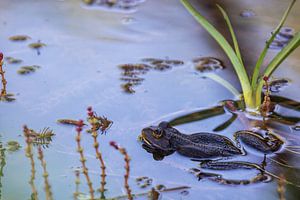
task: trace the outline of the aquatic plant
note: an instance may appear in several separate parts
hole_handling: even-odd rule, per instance
[[[9,101],[7,102],[13,101],[16,99],[12,97],[14,96],[14,95],[10,93],[7,93],[6,89],[7,81],[5,78],[5,71],[3,69],[3,57],[4,57],[2,52],[0,52],[0,73],[1,77],[2,87],[0,95],[0,101]]]
[[[30,66],[24,66],[20,67],[20,68],[17,72],[17,73],[22,75],[29,74],[35,72],[37,69],[42,68],[40,66],[36,65],[32,65]]]
[[[233,48],[221,33],[203,16],[190,4],[188,0],[180,0],[185,7],[202,26],[216,41],[222,48],[227,55],[230,60],[239,79],[241,85],[242,91],[242,98],[245,102],[246,108],[253,110],[257,110],[260,108],[262,101],[262,90],[264,83],[263,77],[270,77],[273,73],[280,65],[300,44],[300,32],[295,33],[294,37],[290,41],[271,61],[266,67],[262,73],[260,74],[264,59],[271,44],[274,40],[276,36],[279,32],[283,25],[296,0],[292,0],[289,6],[285,12],[279,24],[270,37],[267,41],[265,46],[260,55],[256,63],[252,76],[248,76],[244,65],[242,56],[240,52],[238,43],[232,26],[229,18],[226,12],[221,6],[217,4],[218,9],[220,10],[225,20],[230,32],[233,42]],[[217,81],[228,85],[229,83],[220,77],[218,78],[214,77],[219,80]]]
[[[49,183],[48,177],[49,175],[46,168],[46,161],[44,160],[44,156],[41,146],[39,146],[38,149],[38,159],[40,160],[42,168],[43,168],[43,174],[45,189],[44,187],[46,195],[46,200],[53,200],[53,198],[50,184]]]
[[[105,164],[103,159],[102,154],[99,149],[99,143],[97,140],[98,134],[97,130],[99,129],[98,126],[98,121],[97,117],[92,108],[93,107],[89,107],[87,108],[88,114],[88,120],[91,126],[92,126],[91,130],[91,134],[93,138],[94,143],[93,145],[95,149],[96,157],[100,162],[101,174],[101,186],[99,192],[100,190],[101,195],[100,199],[105,199],[105,194],[104,196],[105,189],[106,179],[105,181],[106,176],[105,169],[106,169]]]
[[[269,79],[268,77],[264,77],[263,79],[265,83],[265,85],[264,85],[266,89],[263,102],[260,108],[260,111],[262,115],[264,118],[267,117],[268,113],[272,110],[272,105],[270,97],[270,92],[268,80]]]
[[[25,41],[32,38],[28,37],[30,36],[24,35],[15,35],[10,37],[9,36],[9,40],[14,41]]]
[[[75,200],[77,200],[80,193],[79,191],[80,179],[80,171],[81,170],[77,169],[75,171],[75,178],[76,176],[75,181],[75,192],[73,194]]]
[[[37,55],[40,55],[40,49],[46,46],[46,44],[42,43],[39,39],[37,42],[29,44],[28,46],[33,49],[37,50]]]
[[[26,146],[25,150],[26,154],[26,157],[28,157],[30,161],[31,167],[31,174],[29,183],[31,187],[32,192],[31,199],[38,200],[38,193],[34,182],[35,180],[35,175],[36,171],[35,168],[35,164],[33,156],[32,147],[32,141],[30,137],[30,131],[26,125],[24,125],[23,129],[23,133],[25,138]]]
[[[21,145],[16,141],[8,141],[6,144],[6,148],[8,152],[13,152],[18,151],[21,147]]]
[[[32,129],[29,129],[28,132],[30,139],[31,137],[32,143],[33,145],[38,146],[48,147],[48,146],[51,142],[52,141],[52,137],[55,135],[53,131],[48,127],[45,127],[47,128],[43,128],[40,132],[39,130],[38,132]]]
[[[5,155],[5,148],[3,146],[2,141],[0,141],[0,199],[2,199],[2,178],[4,175],[3,170],[4,172],[4,168],[6,164]]]
[[[7,82],[4,75],[5,74],[5,70],[4,72],[2,67],[3,65],[3,54],[4,53],[0,52],[0,73],[2,80],[2,86],[1,93],[1,97],[4,96],[6,96],[7,92],[6,91],[6,86]]]
[[[8,62],[6,63],[13,64],[18,64],[23,62],[23,60],[16,58],[8,56],[9,57],[5,57],[5,60]]]
[[[130,187],[128,183],[129,176],[130,170],[130,164],[129,166],[130,159],[129,155],[127,153],[126,149],[119,146],[116,142],[112,141],[111,140],[110,145],[113,147],[121,153],[124,157],[125,164],[125,168],[126,172],[124,176],[124,184],[127,194],[127,196],[129,200],[133,200],[133,198]]]
[[[76,129],[77,134],[76,138],[77,146],[77,150],[80,155],[80,161],[82,165],[82,169],[83,173],[84,174],[89,188],[89,192],[90,194],[91,200],[94,200],[94,191],[91,180],[88,173],[88,168],[86,166],[86,159],[84,155],[83,149],[81,145],[81,133],[83,125],[83,121],[81,120],[80,119]]]

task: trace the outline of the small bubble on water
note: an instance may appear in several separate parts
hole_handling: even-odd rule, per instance
[[[241,17],[246,18],[250,18],[256,16],[256,13],[252,10],[246,9],[244,10],[240,13],[240,15]]]

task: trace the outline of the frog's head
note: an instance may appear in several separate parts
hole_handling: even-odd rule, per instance
[[[172,127],[166,122],[162,122],[157,126],[150,126],[143,129],[139,138],[142,142],[143,143],[142,147],[148,152],[153,154],[153,158],[156,160],[161,160],[166,156],[171,154],[176,150],[173,150],[170,142],[170,138],[169,134],[166,133],[167,129]]]

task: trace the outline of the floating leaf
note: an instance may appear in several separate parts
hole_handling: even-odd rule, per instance
[[[9,40],[14,41],[25,41],[32,38],[28,37],[30,36],[24,35],[17,35],[9,37]]]
[[[9,141],[8,143],[7,141],[6,148],[7,150],[11,152],[13,152],[18,151],[21,147],[21,145],[16,141]]]
[[[32,73],[36,71],[36,70],[40,68],[40,66],[36,65],[32,65],[30,66],[23,66],[16,72],[19,74],[23,75]]]
[[[18,64],[22,62],[23,62],[23,60],[15,58],[8,56],[9,57],[5,57],[5,60],[10,64]]]

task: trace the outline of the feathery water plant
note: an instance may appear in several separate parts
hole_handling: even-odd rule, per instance
[[[89,188],[90,196],[91,200],[94,200],[94,191],[91,180],[88,173],[88,168],[86,166],[86,159],[84,155],[82,146],[81,145],[81,134],[83,125],[84,125],[82,120],[79,120],[79,124],[78,122],[76,130],[77,132],[76,140],[77,144],[77,150],[80,155],[80,161],[82,165],[83,174],[85,175],[87,183]]]
[[[40,160],[43,171],[43,175],[45,188],[44,187],[46,194],[46,200],[53,200],[53,198],[50,184],[49,183],[48,177],[49,175],[47,171],[46,165],[46,161],[45,161],[43,152],[41,146],[38,146],[38,159]]]
[[[270,45],[274,41],[275,37],[279,32],[292,8],[296,0],[292,0],[289,6],[285,12],[279,24],[267,42],[257,61],[256,65],[253,72],[253,76],[249,77],[246,71],[235,34],[229,18],[227,14],[223,8],[219,5],[217,5],[223,16],[229,29],[233,42],[234,47],[232,47],[222,34],[203,16],[190,4],[188,0],[180,0],[185,7],[202,26],[216,41],[222,48],[230,60],[239,79],[241,85],[243,97],[244,103],[245,101],[246,108],[258,110],[262,102],[261,95],[264,82],[263,77],[270,77],[272,74],[279,66],[300,44],[300,32],[297,32],[293,38],[271,61],[266,67],[264,71],[260,73],[263,62],[268,50]],[[217,79],[220,83],[223,80],[219,78]],[[228,85],[228,82],[225,83]]]
[[[125,165],[125,169],[126,171],[124,177],[124,184],[127,194],[127,196],[128,200],[133,200],[133,196],[129,185],[128,182],[129,178],[130,168],[129,161],[130,163],[130,158],[125,148],[119,146],[116,142],[112,141],[111,140],[110,145],[113,147],[121,153],[124,157]]]
[[[105,164],[103,159],[102,154],[99,149],[99,142],[97,141],[98,133],[98,129],[99,129],[97,125],[98,124],[98,120],[91,106],[87,108],[88,114],[88,122],[90,123],[91,127],[91,134],[93,138],[94,143],[93,145],[95,149],[96,157],[100,162],[101,174],[101,188],[100,186],[101,199],[105,199],[105,197],[104,192],[105,194],[106,175],[105,168],[106,170]]]

